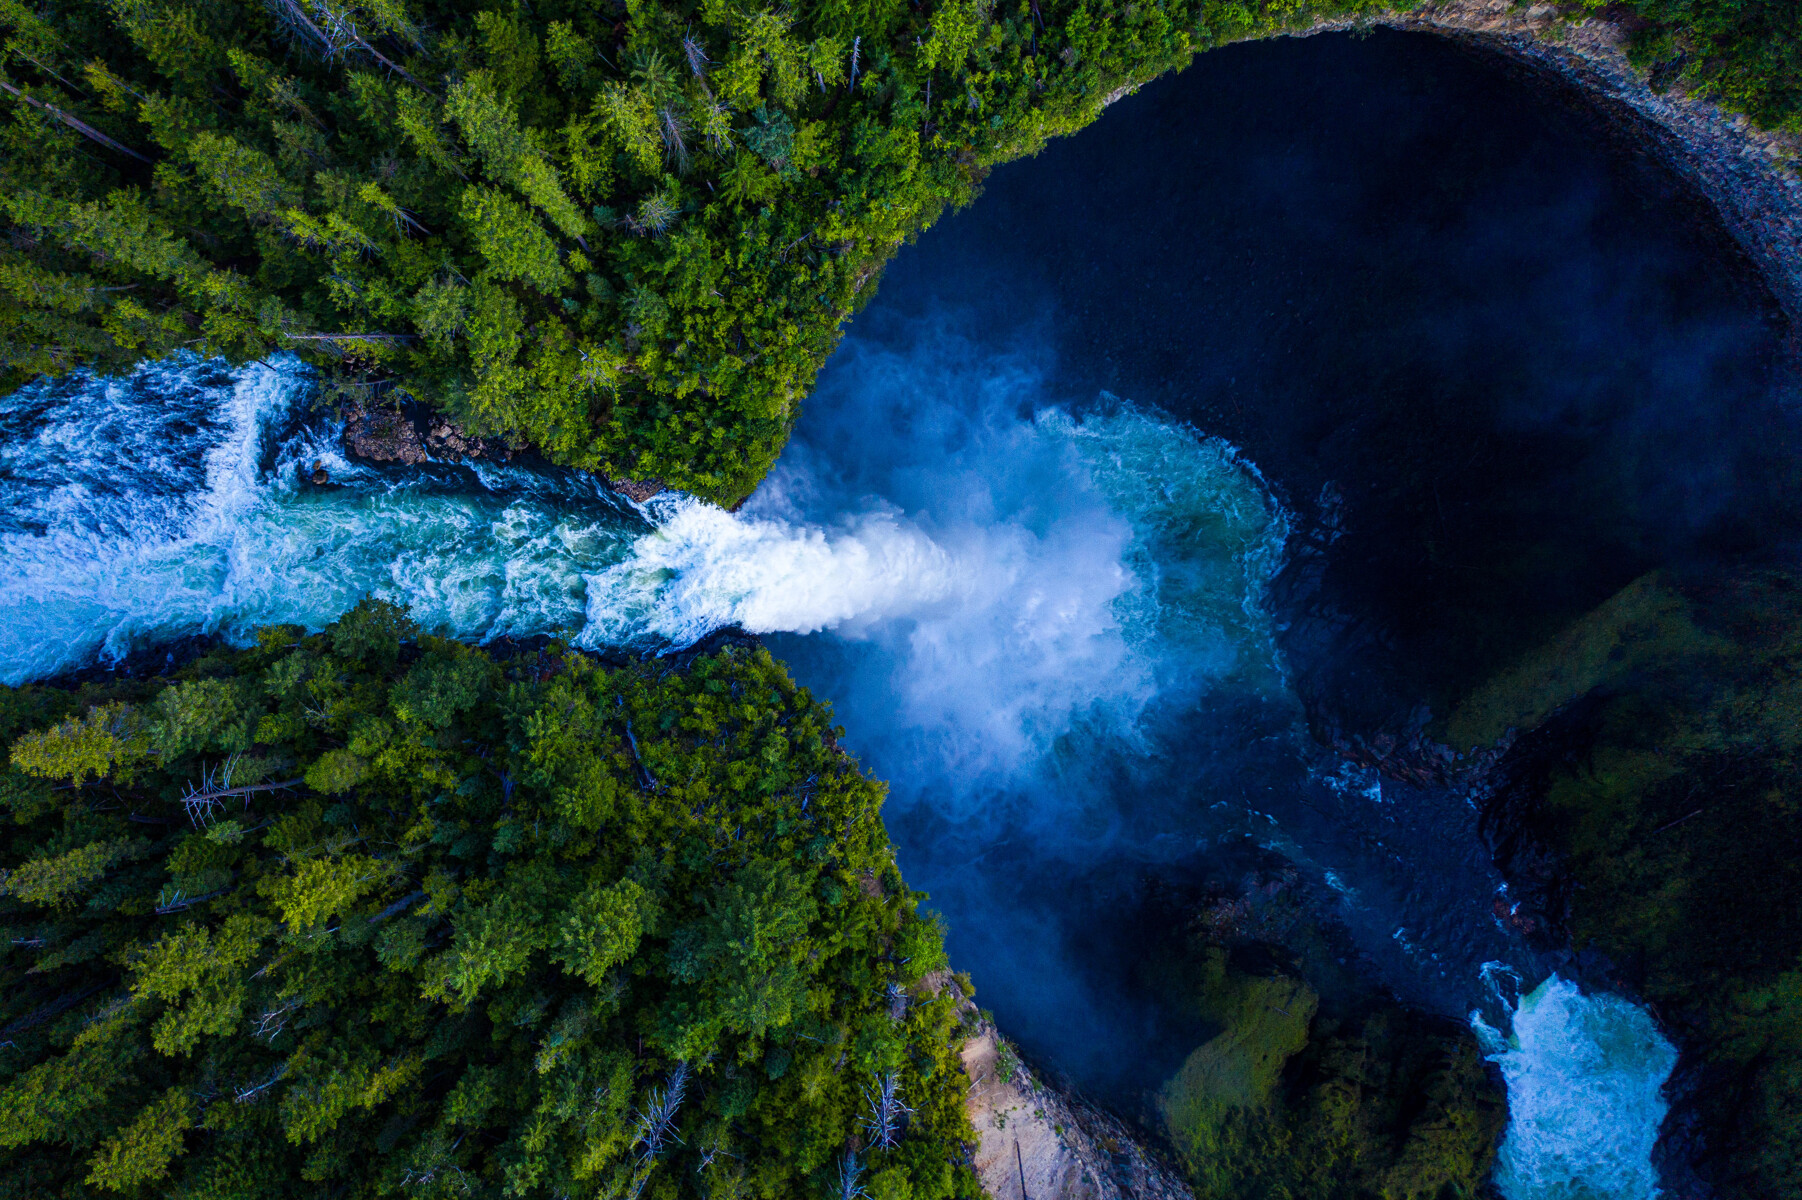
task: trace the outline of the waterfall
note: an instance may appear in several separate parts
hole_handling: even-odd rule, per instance
[[[1074,409],[1047,395],[1031,357],[984,352],[940,328],[901,351],[850,341],[823,381],[816,413],[766,484],[739,515],[679,494],[635,506],[580,474],[542,466],[440,463],[393,470],[346,460],[332,420],[310,410],[307,372],[289,360],[229,370],[196,359],[145,366],[122,378],[76,377],[34,384],[0,400],[0,681],[17,685],[192,633],[241,642],[272,621],[319,628],[367,593],[409,605],[423,626],[471,640],[555,632],[587,647],[677,648],[727,624],[766,634],[803,679],[838,702],[854,750],[895,785],[888,815],[910,879],[927,878],[953,923],[953,950],[1003,984],[1013,1020],[1100,1056],[1131,1054],[1133,1034],[1117,1003],[1060,966],[1079,953],[1056,920],[1061,875],[1124,849],[1146,861],[1201,845],[1217,811],[1281,845],[1288,836],[1263,792],[1303,779],[1303,771],[1217,777],[1146,732],[1171,713],[1220,740],[1206,754],[1291,761],[1295,719],[1262,597],[1288,537],[1287,516],[1232,446],[1109,397]],[[1673,1053],[1638,1007],[1552,979],[1520,1001],[1509,1040],[1478,1023],[1507,1080],[1514,1115],[1497,1180],[1509,1200],[1654,1196],[1650,1157]],[[1382,886],[1350,857],[1326,872],[1333,886],[1380,927]],[[1370,784],[1370,810],[1396,809]]]

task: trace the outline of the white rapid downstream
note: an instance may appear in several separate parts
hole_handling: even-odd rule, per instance
[[[1110,399],[1075,413],[1046,400],[1031,358],[982,352],[939,331],[903,352],[850,340],[827,375],[813,420],[759,494],[737,516],[680,495],[634,506],[577,474],[540,467],[442,464],[385,471],[345,460],[330,422],[309,412],[306,374],[288,362],[228,370],[192,360],[142,368],[128,377],[41,383],[0,399],[0,682],[17,685],[202,632],[241,642],[272,621],[321,627],[367,592],[409,605],[423,625],[475,640],[558,632],[582,646],[677,647],[730,624],[769,635],[806,681],[838,702],[860,756],[895,785],[889,816],[904,854],[941,834],[985,859],[1043,844],[1070,862],[1105,846],[1151,857],[1197,843],[1198,827],[1171,828],[1155,805],[1135,815],[1120,787],[1155,750],[1151,727],[1169,715],[1267,711],[1242,752],[1286,756],[1292,710],[1261,597],[1281,559],[1288,523],[1254,470],[1227,445]],[[1506,1036],[1478,1023],[1507,1080],[1514,1116],[1497,1181],[1509,1200],[1641,1199],[1657,1192],[1650,1159],[1673,1055],[1639,1008],[1553,979],[1524,999]],[[1041,970],[1032,988],[1052,1022],[1066,1003],[1073,1037],[1088,1036],[1094,998]],[[995,916],[998,941],[967,943],[1000,954],[1040,929],[1025,909]],[[973,892],[960,910],[956,878],[930,884],[961,931],[994,900]],[[1279,844],[1285,833],[1247,800],[1234,812]],[[1185,792],[1170,802],[1204,813],[1211,807]],[[1047,932],[1046,962],[1068,951]],[[1377,890],[1350,879],[1346,897]]]
[[[1512,1019],[1512,1035],[1506,1037],[1475,1016],[1472,1021],[1507,1083],[1511,1121],[1501,1149],[1496,1183],[1510,1200],[1647,1200],[1660,1194],[1650,1155],[1668,1105],[1660,1089],[1676,1064],[1677,1050],[1659,1034],[1649,1014],[1616,995],[1584,995],[1574,984],[1553,975],[1521,999]]]

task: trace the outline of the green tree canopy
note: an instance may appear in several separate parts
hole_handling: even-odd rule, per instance
[[[943,958],[937,928],[899,878],[878,812],[884,791],[837,748],[829,714],[759,648],[733,644],[688,661],[604,665],[557,648],[497,663],[482,651],[414,633],[399,610],[368,601],[321,635],[266,629],[257,648],[205,657],[173,678],[86,688],[0,690],[0,735],[13,750],[0,784],[0,1195],[39,1199],[113,1194],[248,1199],[260,1196],[799,1197],[883,1178],[913,1198],[973,1196],[952,1003],[920,982]],[[911,1112],[885,1146],[870,1135],[884,1094]]]
[[[1219,43],[1282,31],[1321,17],[1413,7],[1372,0],[813,0],[783,9],[726,0],[113,0],[53,5],[0,0],[0,223],[0,387],[87,364],[114,370],[185,348],[242,361],[288,351],[324,369],[330,388],[358,398],[408,395],[446,410],[474,432],[532,444],[559,463],[677,486],[725,503],[745,496],[771,465],[841,327],[901,242],[974,193],[987,169],[1090,122],[1109,99]],[[1771,124],[1794,129],[1802,111],[1802,36],[1788,0],[1631,0],[1641,57]]]
[[[0,223],[0,387],[87,364],[113,369],[185,348],[242,361],[288,351],[325,369],[330,386],[358,397],[407,394],[446,410],[474,431],[532,444],[559,463],[669,483],[724,502],[744,496],[771,465],[839,329],[894,249],[945,208],[970,199],[986,168],[1091,120],[1111,93],[1188,60],[1195,46],[1296,20],[1304,11],[1288,0],[1250,8],[1211,0],[815,1],[784,10],[730,0],[534,0],[136,0],[50,5],[0,0]]]

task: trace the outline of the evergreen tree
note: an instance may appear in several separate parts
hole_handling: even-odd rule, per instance
[[[477,432],[533,444],[557,462],[668,483],[726,503],[745,496],[773,462],[820,365],[890,254],[948,206],[969,201],[987,169],[1088,123],[1109,96],[1186,62],[1195,50],[1339,15],[1396,7],[1378,0],[1243,4],[1235,0],[809,0],[790,9],[712,0],[138,0],[53,4],[0,0],[0,223],[0,386],[89,364],[111,370],[185,349],[243,360],[289,351],[315,364],[346,394],[407,394],[446,410]],[[1635,52],[1776,126],[1794,127],[1802,106],[1793,5],[1629,0],[1641,18]],[[620,298],[654,292],[667,319],[652,326]]]
[[[319,636],[265,629],[255,650],[214,653],[171,678],[74,690],[38,686],[0,693],[0,733],[12,750],[0,783],[0,924],[0,1197],[531,1196],[791,1197],[825,1192],[850,1152],[897,1181],[892,1196],[972,1198],[953,1007],[921,979],[944,961],[939,932],[900,880],[878,813],[883,793],[837,747],[829,716],[760,649],[733,644],[686,662],[606,665],[556,648],[499,663],[481,651],[415,633],[399,609],[368,601]],[[868,1096],[886,1086],[906,1096],[911,1112],[880,1148],[863,1136]],[[918,995],[898,1016],[888,994],[899,987]]]
[[[530,5],[451,0],[127,0],[50,6],[0,0],[0,223],[0,386],[85,365],[112,370],[184,349],[243,360],[291,352],[323,369],[330,390],[412,396],[446,410],[475,432],[532,444],[560,463],[666,482],[727,503],[745,495],[772,463],[819,366],[889,254],[946,206],[969,200],[987,167],[1090,120],[1111,90],[1183,62],[1238,5],[1209,0],[1022,0],[1013,10],[964,0],[917,6],[896,0],[826,0],[781,10],[726,1],[540,0]],[[1296,15],[1273,9],[1252,24],[1275,28]]]

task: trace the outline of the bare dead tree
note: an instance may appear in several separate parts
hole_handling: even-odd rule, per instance
[[[32,97],[12,84],[0,79],[0,88],[29,105],[45,113],[85,137],[105,147],[126,155],[146,165],[151,165],[150,159],[108,136],[61,109]]]
[[[292,998],[285,998],[277,1005],[267,1009],[257,1018],[253,1030],[254,1037],[271,1043],[283,1031],[290,1016],[300,1007],[298,1001]]]
[[[899,1142],[903,1120],[914,1111],[902,1099],[898,1072],[889,1072],[877,1077],[874,1087],[866,1086],[863,1091],[868,1111],[859,1119],[872,1148],[891,1149]]]
[[[234,1088],[234,1099],[236,1104],[247,1104],[256,1102],[268,1090],[281,1080],[286,1073],[287,1063],[282,1063],[277,1065],[269,1077],[261,1083]]]
[[[328,62],[355,52],[366,54],[382,66],[429,94],[430,90],[403,67],[386,56],[365,37],[359,26],[360,12],[354,5],[327,0],[269,0],[270,7],[281,23],[300,39],[316,42],[322,57]],[[417,46],[417,31],[402,31],[405,37],[408,33]]]
[[[644,1162],[653,1161],[670,1146],[681,1143],[681,1138],[675,1127],[674,1119],[683,1101],[689,1077],[689,1068],[687,1062],[678,1062],[661,1088],[652,1088],[648,1105],[636,1113],[636,1134],[633,1145],[643,1147],[639,1158]]]
[[[344,332],[301,334],[283,332],[280,336],[286,340],[319,342],[328,344],[351,343],[394,345],[410,343],[417,340],[414,335],[373,332]]]
[[[695,77],[705,85],[706,68],[711,63],[701,42],[690,31],[685,33],[681,44],[684,55]]]
[[[847,1147],[838,1166],[837,1185],[834,1194],[836,1200],[861,1200],[869,1195],[860,1182],[864,1167],[858,1161],[855,1151]]]
[[[658,111],[658,121],[661,135],[666,147],[666,155],[676,163],[679,173],[686,173],[689,166],[689,153],[685,139],[686,121],[674,104],[665,104]]]
[[[218,811],[224,798],[234,796],[248,797],[256,792],[286,790],[305,782],[300,778],[277,782],[232,786],[231,780],[243,752],[235,752],[223,763],[210,768],[203,765],[201,781],[197,784],[189,783],[182,802],[193,826],[198,829],[204,827]]]

